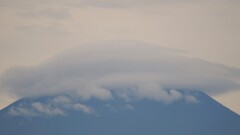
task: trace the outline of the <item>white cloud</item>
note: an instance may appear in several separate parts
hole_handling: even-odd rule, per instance
[[[10,109],[8,113],[12,116],[23,116],[30,117],[28,116],[34,117],[32,116],[36,116],[38,115],[34,112],[33,112],[30,110],[26,108],[22,107],[14,107],[10,108]]]
[[[93,109],[92,109],[85,105],[78,103],[77,103],[73,105],[73,107],[76,111],[77,110],[84,112],[84,113],[88,113],[88,114],[93,112]]]
[[[55,97],[52,101],[54,104],[67,104],[72,102],[71,99],[66,96],[59,96]]]
[[[68,115],[68,112],[72,110],[80,111],[89,114],[94,113],[94,109],[89,106],[79,103],[79,100],[74,97],[71,97],[63,95],[57,95],[59,96],[48,97],[44,102],[38,101],[27,102],[23,101],[13,106],[9,109],[8,114],[11,116],[22,116],[29,117],[48,116],[64,116]],[[27,100],[30,101],[32,100]]]
[[[8,112],[9,115],[12,116],[22,116],[29,117],[46,116],[61,116],[66,115],[66,114],[61,107],[57,106],[54,106],[50,103],[44,104],[40,102],[34,102],[30,104],[22,104],[15,106],[11,107]]]
[[[91,97],[95,97],[103,100],[111,99],[112,97],[111,92],[106,89],[99,87],[95,85],[91,84],[92,85],[86,85],[86,86],[81,89],[83,90],[77,91],[77,96],[78,94],[80,98],[87,100],[91,98]]]
[[[113,111],[130,110],[134,110],[134,107],[130,104],[126,103],[128,104],[114,104],[108,103],[104,105],[106,106],[105,107],[110,110]]]
[[[240,70],[236,68],[228,67],[224,65],[212,63],[188,56],[184,54],[180,51],[163,48],[150,44],[134,42],[109,42],[111,43],[93,44],[88,44],[62,53],[48,60],[37,66],[31,67],[17,67],[10,70],[1,76],[1,87],[8,92],[15,94],[20,97],[32,96],[51,95],[62,93],[72,94],[82,99],[87,100],[91,98],[96,98],[102,100],[107,100],[112,99],[117,96],[127,99],[136,98],[146,98],[170,103],[184,97],[178,90],[196,90],[214,94],[234,90],[239,87]]]
[[[184,96],[185,101],[188,103],[196,103],[200,102],[195,96],[191,95],[188,95]]]
[[[40,102],[36,102],[31,104],[32,108],[36,110],[37,112],[52,116],[59,115],[65,115],[64,111],[58,108],[53,107],[49,104],[43,104]]]

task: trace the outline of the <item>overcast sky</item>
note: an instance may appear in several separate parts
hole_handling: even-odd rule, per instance
[[[240,46],[240,1],[232,0],[120,0],[43,0],[0,0],[0,57],[0,72],[3,73],[12,66],[20,65],[24,66],[37,65],[47,59],[50,58],[58,53],[74,46],[84,46],[84,43],[98,43],[104,41],[115,40],[119,41],[122,40],[141,41],[158,45],[164,47],[175,49],[183,50],[189,55],[201,58],[207,61],[214,62],[229,66],[240,68],[239,54]],[[238,90],[215,96],[214,97],[230,108],[240,113],[240,92]],[[8,94],[3,90],[1,90],[0,106],[2,107],[13,101],[15,98]]]

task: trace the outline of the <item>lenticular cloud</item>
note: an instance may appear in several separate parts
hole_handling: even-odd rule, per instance
[[[145,98],[168,102],[174,101],[183,97],[179,90],[192,91],[196,90],[211,93],[217,93],[231,90],[235,90],[239,88],[240,70],[235,68],[229,67],[219,64],[212,63],[196,58],[185,55],[183,51],[169,49],[150,44],[133,42],[110,42],[112,43],[91,44],[81,45],[61,53],[36,66],[28,67],[15,67],[5,72],[1,77],[1,89],[21,97],[37,96],[58,94],[62,93],[77,96],[82,99],[87,100],[91,98],[97,98],[103,100],[113,99],[118,96],[125,99],[140,98]]]

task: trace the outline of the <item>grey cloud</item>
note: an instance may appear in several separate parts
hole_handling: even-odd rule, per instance
[[[132,42],[110,42],[108,43],[90,44],[82,45],[62,53],[44,62],[37,66],[29,67],[15,67],[5,72],[1,77],[1,89],[21,97],[31,96],[52,95],[63,93],[76,96],[83,100],[87,100],[91,98],[96,98],[102,100],[110,100],[115,98],[116,96],[128,100],[145,98],[170,103],[182,99],[195,102],[194,97],[187,97],[178,90],[194,91],[195,90],[210,93],[219,93],[239,89],[240,70],[239,69],[209,62],[188,56],[181,51],[162,48],[158,46],[144,43]],[[64,98],[59,101],[68,102]]]

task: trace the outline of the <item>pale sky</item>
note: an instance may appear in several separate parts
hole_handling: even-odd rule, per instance
[[[141,41],[155,44],[164,47],[183,50],[190,55],[209,61],[240,68],[239,54],[240,46],[240,1],[232,0],[120,0],[43,0],[0,0],[0,66],[0,72],[3,73],[9,68],[17,65],[26,66],[34,65],[38,64],[60,52],[75,46],[80,46],[87,43],[115,40],[124,40]],[[240,114],[240,89],[236,91],[214,96],[214,98],[231,109]],[[17,99],[12,96],[0,90],[0,109]]]

